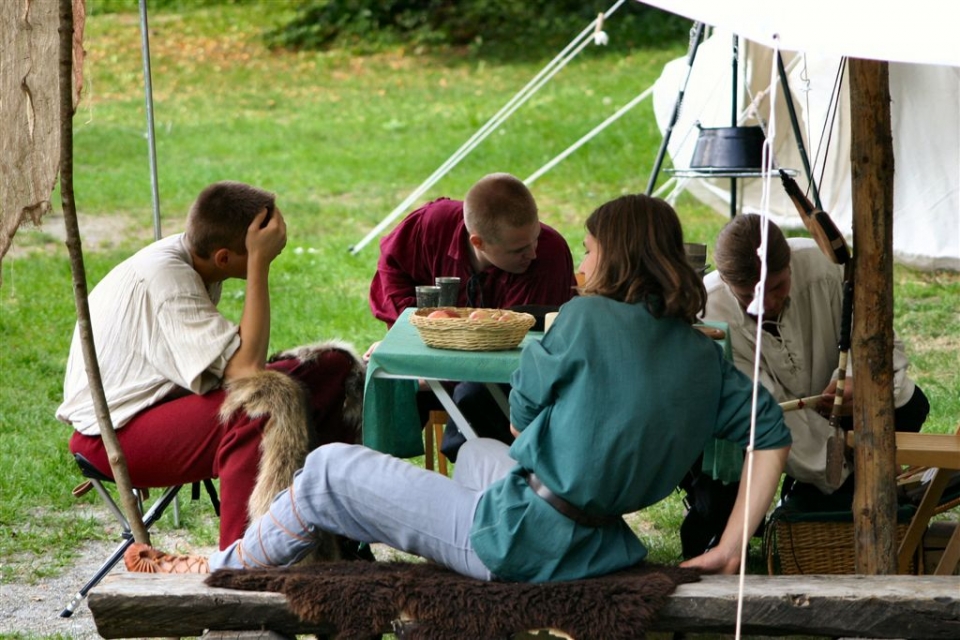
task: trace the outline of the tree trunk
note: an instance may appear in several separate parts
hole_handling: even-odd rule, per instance
[[[853,355],[855,454],[856,489],[853,503],[857,572],[861,574],[892,574],[897,572],[895,457],[892,351],[893,337],[892,237],[894,161],[892,143],[888,62],[852,59],[849,64],[851,119],[851,145],[854,258],[854,315],[851,350]]]
[[[69,251],[79,331],[89,385],[103,440],[124,510],[135,540],[149,544],[149,536],[133,493],[125,458],[114,430],[104,392],[92,333],[87,295],[86,278],[73,190],[73,132],[72,121],[74,110],[72,86],[73,70],[74,17],[73,0],[60,0],[60,36],[59,59],[61,148],[60,167],[61,196],[66,234],[66,244]]]

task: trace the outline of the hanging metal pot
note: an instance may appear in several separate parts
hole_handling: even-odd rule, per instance
[[[725,169],[758,170],[762,169],[762,149],[765,136],[761,126],[703,128],[698,124],[700,131],[691,162],[689,167],[701,169]]]

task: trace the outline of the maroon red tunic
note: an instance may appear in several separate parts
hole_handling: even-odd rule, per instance
[[[475,274],[471,265],[467,231],[463,219],[463,201],[440,198],[411,213],[388,235],[382,239],[378,267],[370,288],[370,305],[374,316],[391,326],[406,307],[416,306],[415,285],[433,284],[436,276],[457,276],[462,280],[458,306],[468,306],[467,284]],[[508,273],[494,266],[487,267],[477,279],[482,306],[490,308],[507,308],[519,305],[561,305],[571,298],[576,284],[572,256],[565,239],[554,229],[541,223],[542,231],[538,241],[537,256],[527,271],[521,274]]]

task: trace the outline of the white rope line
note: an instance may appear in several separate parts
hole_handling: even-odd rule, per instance
[[[349,249],[352,254],[357,253],[389,226],[428,190],[501,125],[504,121],[585,48],[597,39],[596,30],[603,20],[613,14],[626,0],[618,0],[613,6],[594,20],[586,27],[552,60],[445,162],[358,243]]]
[[[804,52],[799,55],[802,61],[802,67],[799,76],[802,83],[801,91],[804,95],[805,114],[811,114],[810,95],[812,90],[807,63],[807,54]],[[810,117],[805,117],[804,122],[806,137],[808,141],[812,140],[812,135]],[[819,148],[816,154],[819,155]]]
[[[686,189],[686,185],[690,178],[679,178],[672,176],[651,194],[654,197],[663,197],[664,200],[673,205],[681,193]],[[671,189],[669,194],[662,196],[660,195],[668,189]]]
[[[778,86],[780,82],[779,72],[772,76],[770,83],[765,87],[761,89],[754,95],[748,84],[745,88],[748,97],[750,101],[741,113],[738,119],[738,124],[742,124],[747,119],[752,116],[759,122],[765,134],[767,133],[767,128],[771,126],[770,122],[763,119],[760,112],[760,104],[770,94],[771,113],[773,110],[771,106],[775,104],[775,98],[774,87]],[[789,74],[800,61],[800,57],[794,57],[791,61],[784,66],[785,74]],[[775,69],[776,52],[774,52],[773,63]]]
[[[770,220],[769,216],[770,190],[773,179],[772,152],[775,140],[776,124],[776,104],[778,71],[776,65],[772,65],[771,70],[768,130],[762,149],[762,165],[763,173],[760,209],[761,215],[761,241],[758,250],[758,256],[760,260],[760,278],[755,288],[754,299],[750,306],[756,305],[757,326],[753,367],[753,391],[749,442],[746,457],[746,475],[744,529],[742,533],[741,555],[738,588],[735,640],[740,640],[741,636],[744,592],[748,546],[753,532],[749,530],[750,512],[750,499],[752,488],[758,393],[759,389],[760,351],[763,330],[765,285],[768,273],[767,254]],[[779,49],[775,40],[774,56],[779,55]]]
[[[523,181],[525,184],[529,185],[562,161],[584,144],[589,141],[641,102],[651,95],[653,91],[653,87],[651,86],[602,122],[572,145]]]

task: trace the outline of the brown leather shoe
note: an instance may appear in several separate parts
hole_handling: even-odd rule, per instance
[[[135,543],[124,553],[124,562],[128,571],[133,572],[177,574],[191,573],[198,574],[209,573],[208,560],[205,556],[168,554],[141,543]]]

